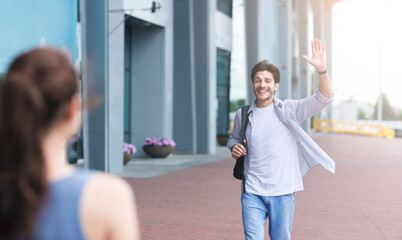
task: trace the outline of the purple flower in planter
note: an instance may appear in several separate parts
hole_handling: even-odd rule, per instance
[[[155,137],[151,137],[153,138],[146,138],[143,145],[144,146],[152,145],[157,146],[176,146],[176,144],[174,140],[163,137],[161,138]]]
[[[174,146],[176,146],[176,142],[174,140],[170,139],[169,140],[169,145]]]
[[[148,145],[154,145],[154,139],[152,138],[146,138],[145,142],[144,142],[143,146]]]
[[[137,150],[134,144],[124,143],[123,148],[123,153],[132,154],[136,153]]]
[[[164,145],[169,145],[170,141],[169,143],[169,139],[163,137],[160,142],[161,143]]]

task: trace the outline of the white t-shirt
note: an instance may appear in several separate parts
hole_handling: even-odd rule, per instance
[[[276,196],[288,194],[297,191],[303,190],[303,185],[298,160],[298,154],[297,139],[283,123],[278,118],[274,108],[274,104],[264,108],[254,108],[254,112],[250,115],[251,133],[251,138],[248,143],[248,153],[249,157],[246,161],[246,191],[257,195],[266,196]]]

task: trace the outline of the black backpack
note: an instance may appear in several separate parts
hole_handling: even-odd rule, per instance
[[[241,110],[241,124],[240,137],[241,142],[240,142],[247,150],[246,144],[243,142],[246,138],[246,131],[248,123],[248,115],[247,113],[249,109],[250,105],[244,105]],[[236,162],[233,171],[233,175],[236,179],[243,180],[243,186],[244,184],[244,156],[239,157],[241,158],[236,159]]]

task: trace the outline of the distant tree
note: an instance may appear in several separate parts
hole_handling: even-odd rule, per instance
[[[360,110],[358,112],[358,119],[361,120],[368,120],[366,116],[364,111]]]
[[[402,110],[397,110],[396,113],[396,120],[402,121]]]
[[[245,99],[236,99],[238,100],[234,100],[230,101],[230,112],[235,112],[239,109],[244,105],[245,105]]]
[[[382,120],[395,120],[395,115],[394,111],[389,102],[385,94],[383,92],[382,94]],[[377,101],[374,108],[373,119],[377,119],[378,105],[378,99]]]

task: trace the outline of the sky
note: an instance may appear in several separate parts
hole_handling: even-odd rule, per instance
[[[333,42],[333,85],[337,101],[351,99],[357,101],[375,104],[379,94],[380,88],[385,93],[392,107],[402,109],[402,0],[344,0],[335,4],[333,8],[332,38]]]

